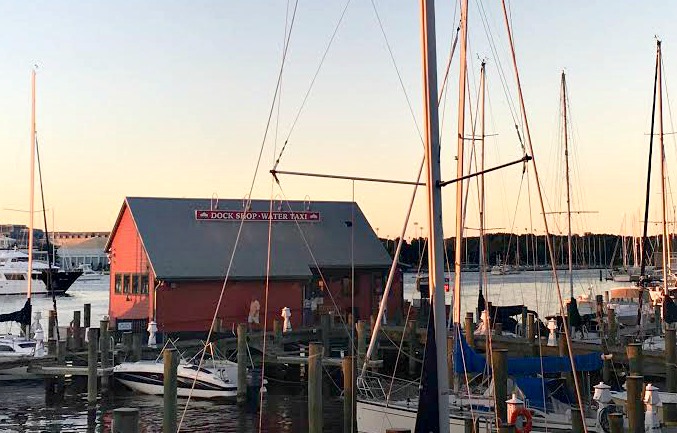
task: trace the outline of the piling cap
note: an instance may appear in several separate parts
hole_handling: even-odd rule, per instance
[[[547,328],[552,331],[557,329],[557,325],[555,319],[551,319],[553,318],[549,319]]]
[[[523,405],[523,401],[517,398],[516,394],[514,392],[512,395],[512,398],[508,400],[506,400],[506,403],[512,405]]]
[[[651,384],[647,384],[643,400],[645,404],[653,406],[657,405],[661,403],[659,395],[659,389]]]
[[[609,403],[612,399],[610,392],[611,387],[603,382],[599,382],[598,384],[594,386],[595,391],[592,399],[600,403]]]

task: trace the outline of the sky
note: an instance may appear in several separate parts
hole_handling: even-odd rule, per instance
[[[37,64],[37,123],[47,210],[56,230],[111,230],[125,196],[205,197],[240,198],[249,193],[260,153],[261,157],[252,196],[261,199],[356,200],[381,237],[399,236],[413,187],[280,176],[280,187],[273,185],[269,171],[284,142],[288,141],[278,169],[409,180],[415,180],[423,152],[419,131],[422,121],[421,51],[418,1],[351,0],[323,62],[319,66],[347,0],[299,1],[275,107],[269,122],[293,1],[177,1],[105,2],[0,1],[0,144],[4,163],[0,175],[0,222],[27,223],[30,141],[30,70]],[[663,40],[666,93],[664,99],[666,132],[672,131],[670,96],[677,46],[677,2],[659,1],[640,6],[634,1],[512,2],[509,7],[526,107],[547,213],[565,210],[560,110],[560,73],[566,70],[571,122],[572,208],[595,213],[574,215],[573,231],[638,234],[645,191],[656,34]],[[486,166],[520,159],[522,152],[510,108],[519,107],[500,3],[470,0],[468,58],[469,103],[475,117],[480,59],[487,61]],[[495,231],[543,231],[533,166],[523,175],[519,165],[486,176],[487,226]],[[448,86],[441,104],[443,179],[455,178],[459,53],[454,54]],[[438,69],[441,83],[458,19],[457,3],[437,1]],[[419,235],[427,224],[423,190],[418,193],[406,237]],[[454,233],[455,189],[448,186],[443,193],[445,235]],[[471,181],[465,222],[470,236],[478,225],[477,186]],[[651,222],[659,218],[659,177],[652,180]],[[665,140],[668,170],[674,165],[677,148],[674,134]],[[553,232],[567,231],[563,216],[551,215],[548,220]],[[660,170],[655,158],[654,175]]]

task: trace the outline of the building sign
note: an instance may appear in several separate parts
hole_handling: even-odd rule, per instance
[[[300,211],[299,212],[293,211],[289,212],[285,211],[272,212],[264,211],[252,211],[244,212],[241,210],[195,210],[195,219],[202,221],[240,221],[243,219],[247,221],[266,221],[309,222],[319,222],[321,218],[320,212]]]

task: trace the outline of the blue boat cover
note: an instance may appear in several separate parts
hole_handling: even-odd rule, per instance
[[[523,358],[508,358],[508,375],[513,376],[530,376],[538,374],[542,374],[566,372],[571,372],[571,363],[568,357],[527,357]],[[454,371],[459,374],[472,373],[480,373],[485,371],[487,367],[485,357],[475,352],[467,343],[464,338],[457,338],[454,356]],[[578,355],[574,357],[575,365],[577,371],[595,371],[601,369],[603,364],[601,357],[602,352],[596,352],[584,355]]]
[[[544,395],[548,399],[553,398],[563,403],[570,404],[575,401],[573,397],[567,388],[563,379],[545,379],[533,377],[517,377],[513,379],[517,386],[522,392],[525,398],[529,403],[529,407],[545,411],[551,409],[544,399]]]

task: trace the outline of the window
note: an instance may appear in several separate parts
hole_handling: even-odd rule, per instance
[[[127,294],[130,293],[131,285],[131,275],[129,274],[124,274],[123,277],[123,293]]]
[[[148,294],[149,292],[149,277],[147,274],[143,274],[140,278],[140,293],[143,294]]]
[[[118,294],[122,292],[122,277],[124,277],[120,274],[116,274],[115,277],[115,293],[119,293]]]
[[[12,347],[5,345],[0,345],[0,352],[14,352],[14,349]]]
[[[132,294],[139,294],[139,279],[140,275],[138,274],[131,274],[129,279],[132,279],[131,286],[131,290]]]

